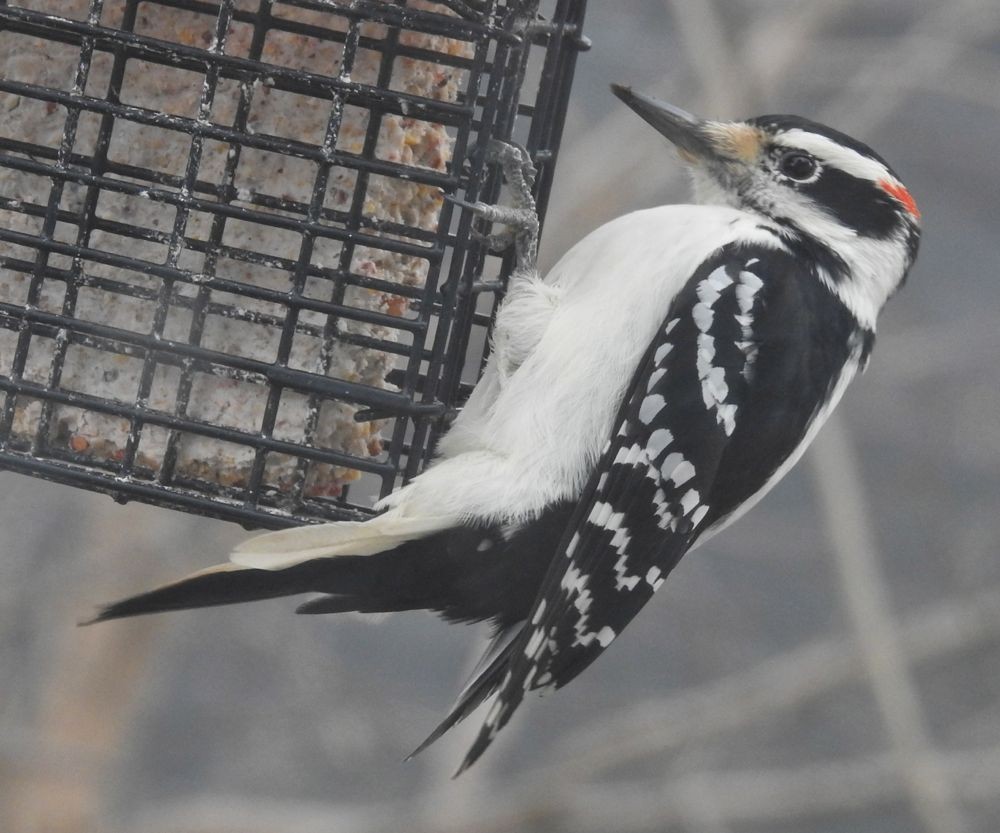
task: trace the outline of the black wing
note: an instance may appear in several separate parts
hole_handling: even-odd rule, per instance
[[[642,359],[617,415],[613,433],[571,519],[520,636],[509,646],[507,671],[495,685],[499,691],[460,772],[479,757],[530,690],[562,687],[590,664],[631,621],[702,532],[720,520],[764,486],[780,464],[796,449],[849,360],[863,361],[872,340],[826,288],[785,252],[736,245],[724,248],[702,265],[675,299],[668,316]]]

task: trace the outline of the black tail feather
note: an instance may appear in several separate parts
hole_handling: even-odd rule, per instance
[[[499,687],[510,661],[512,647],[517,641],[513,640],[499,652],[481,673],[469,683],[446,717],[434,730],[405,760],[410,760],[423,751],[454,726],[469,715]]]
[[[451,621],[493,621],[500,630],[510,628],[526,617],[572,506],[563,504],[550,508],[543,516],[505,535],[497,528],[462,526],[404,543],[391,550],[370,555],[319,558],[279,570],[254,569],[222,565],[138,595],[105,606],[85,624],[159,612],[239,603],[306,593],[330,594],[301,605],[298,612],[309,614],[355,611],[367,613],[428,609]]]
[[[309,562],[292,568],[277,571],[231,568],[227,565],[205,571],[137,595],[103,606],[93,618],[80,624],[88,625],[103,621],[176,610],[225,605],[267,599],[308,592],[312,589],[318,578],[317,562]]]
[[[279,570],[253,569],[224,564],[165,586],[106,605],[86,624],[160,612],[246,602],[307,593],[326,594],[299,605],[298,613],[313,614],[355,611],[367,613],[428,609],[451,621],[492,621],[499,635],[482,661],[486,665],[466,688],[445,719],[409,757],[419,754],[479,706],[501,686],[519,640],[503,640],[519,631],[526,619],[574,505],[565,503],[550,507],[540,517],[515,529],[462,526],[398,545],[394,550],[368,555],[319,558]]]

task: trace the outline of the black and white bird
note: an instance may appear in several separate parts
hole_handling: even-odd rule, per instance
[[[481,730],[459,772],[477,760],[529,691],[559,688],[574,678],[618,637],[684,555],[748,511],[798,460],[873,351],[877,314],[903,282],[918,250],[920,216],[913,198],[884,160],[864,144],[832,129],[797,116],[763,116],[740,122],[707,121],[617,85],[616,95],[674,144],[693,179],[694,202],[637,211],[603,225],[575,245],[542,279],[530,266],[534,240],[530,211],[475,206],[486,218],[513,224],[525,259],[497,315],[492,356],[471,397],[440,444],[438,457],[427,470],[380,502],[381,514],[368,521],[325,524],[263,534],[236,547],[231,562],[103,608],[96,620],[312,592],[325,594],[298,607],[301,613],[375,612],[429,609],[452,621],[491,621],[497,631],[493,649],[427,745],[492,695]],[[508,166],[508,178],[523,191],[531,175]]]

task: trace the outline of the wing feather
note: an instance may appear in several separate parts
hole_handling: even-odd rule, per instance
[[[483,726],[459,771],[471,765],[492,741],[530,690],[562,687],[588,666],[637,614],[700,535],[764,485],[785,457],[794,453],[844,367],[856,322],[847,313],[824,320],[807,312],[822,299],[809,293],[826,291],[817,280],[808,280],[788,254],[759,247],[729,246],[701,266],[675,298],[670,311],[639,364],[617,414],[612,433],[557,550],[524,628],[509,649],[508,665]],[[819,329],[828,358],[814,363],[800,350]],[[772,416],[775,390],[790,403],[772,419],[758,420],[764,409]],[[807,321],[787,321],[791,310],[806,310]],[[828,349],[843,342],[844,350]]]

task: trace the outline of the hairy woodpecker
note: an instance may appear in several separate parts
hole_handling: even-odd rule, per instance
[[[532,269],[535,224],[527,159],[507,145],[500,154],[519,207],[470,206],[489,219],[510,225],[522,259],[496,321],[493,353],[471,397],[440,444],[439,456],[427,470],[380,502],[381,514],[368,521],[325,524],[263,534],[238,546],[228,563],[103,608],[94,621],[167,610],[232,603],[309,592],[325,594],[298,607],[299,613],[374,612],[429,609],[452,621],[490,620],[497,631],[492,648],[450,713],[421,749],[494,694],[486,719],[459,772],[477,760],[529,691],[562,687],[583,670],[622,632],[686,552],[724,528],[754,505],[797,461],[872,351],[877,316],[888,297],[902,284],[918,250],[920,216],[913,198],[882,158],[858,140],[804,118],[774,114],[736,123],[704,120],[626,88],[614,85],[616,95],[674,144],[693,177],[694,203],[637,211],[603,225],[576,244],[543,279]]]

